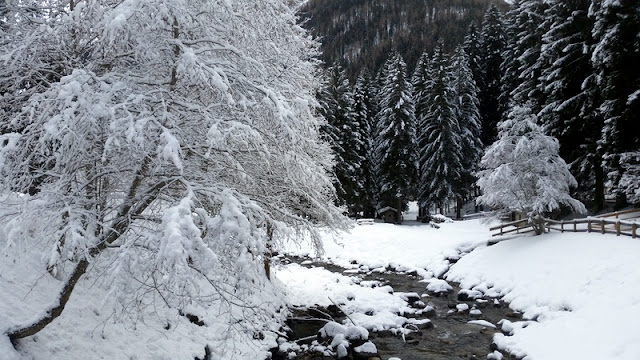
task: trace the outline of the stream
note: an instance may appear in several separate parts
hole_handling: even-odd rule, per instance
[[[363,280],[376,281],[383,285],[390,285],[396,293],[413,293],[423,295],[406,299],[410,306],[423,309],[428,304],[434,310],[418,314],[407,314],[406,317],[431,320],[431,324],[419,328],[413,327],[411,332],[403,336],[387,330],[378,332],[370,331],[369,339],[377,346],[379,358],[373,357],[369,359],[383,359],[398,358],[404,360],[434,360],[487,359],[487,355],[493,353],[495,348],[492,344],[493,334],[501,331],[498,322],[504,318],[513,322],[522,320],[521,314],[513,311],[504,303],[496,299],[473,299],[465,298],[464,294],[459,296],[460,288],[454,283],[448,283],[454,288],[447,293],[436,294],[427,292],[426,285],[417,274],[391,271],[379,272],[362,271],[357,274]],[[313,337],[326,322],[311,319],[330,314],[334,321],[342,323],[347,319],[336,306],[321,309],[315,308],[292,309],[293,315],[288,324],[292,331],[291,340]],[[322,267],[333,272],[344,273],[345,269],[331,264],[291,257],[290,260],[308,267]],[[312,360],[334,358],[315,352],[297,354],[296,359]],[[494,328],[485,323],[471,324],[467,322],[484,320],[498,327]],[[509,358],[508,354],[502,354],[505,358]]]

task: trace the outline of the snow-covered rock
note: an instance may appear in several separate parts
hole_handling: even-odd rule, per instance
[[[330,338],[334,338],[336,335],[340,334],[344,334],[346,331],[346,327],[338,323],[334,322],[328,322],[326,325],[321,328],[318,332],[319,336],[324,339]]]
[[[363,360],[368,359],[377,355],[378,354],[376,346],[372,342],[368,341],[368,342],[354,348],[354,359],[357,360]]]
[[[495,328],[497,327],[493,324],[485,320],[473,320],[466,322],[471,325],[475,325],[490,328]]]
[[[427,290],[436,294],[447,293],[453,289],[453,287],[447,283],[447,281],[440,279],[432,279],[428,280]]]

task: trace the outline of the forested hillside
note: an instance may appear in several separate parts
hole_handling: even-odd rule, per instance
[[[395,50],[401,54],[411,70],[423,51],[431,52],[439,40],[443,41],[445,50],[449,51],[462,41],[471,22],[481,22],[485,11],[492,0],[310,0],[298,11],[306,27],[315,36],[321,38],[323,59],[328,65],[338,61],[343,62],[351,79],[363,65],[371,69],[381,68],[391,50]],[[496,2],[505,10],[507,5],[500,0]]]

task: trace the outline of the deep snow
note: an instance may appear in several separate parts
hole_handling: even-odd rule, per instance
[[[328,235],[325,239],[323,259],[344,267],[381,271],[386,268],[416,272],[425,279],[424,287],[445,286],[446,282],[458,282],[472,294],[499,297],[533,321],[513,322],[506,320],[494,325],[513,336],[496,335],[495,340],[502,348],[532,360],[580,359],[637,360],[640,356],[640,270],[637,264],[640,240],[612,235],[559,233],[508,238],[492,246],[485,245],[491,236],[486,225],[479,220],[441,223],[439,229],[413,221],[401,226],[386,224],[360,225],[334,239]],[[21,353],[15,353],[6,336],[0,336],[0,360],[49,359],[190,359],[204,356],[204,343],[233,349],[239,358],[260,358],[266,356],[266,349],[275,343],[274,337],[261,340],[230,333],[225,324],[212,324],[209,332],[174,314],[171,329],[163,330],[163,324],[154,313],[168,310],[147,308],[144,318],[115,321],[111,301],[95,276],[84,279],[62,316],[40,334],[21,341]],[[353,321],[368,329],[394,328],[405,320],[396,313],[410,310],[403,298],[411,294],[391,294],[388,288],[356,281],[352,273],[336,274],[322,268],[310,268],[291,264],[277,267],[274,272],[287,294],[289,303],[300,305],[347,303],[346,310],[354,313]],[[43,259],[25,254],[17,257],[3,253],[0,263],[0,331],[33,317],[53,299],[46,290],[57,286],[57,281],[44,272]],[[314,254],[310,248],[291,244],[285,251],[293,255]],[[258,294],[271,302],[272,294]],[[462,256],[454,265],[447,259],[456,260],[461,252]],[[172,318],[171,314],[162,313],[162,318]],[[375,316],[363,316],[369,309]],[[500,354],[492,353],[488,358],[498,358]]]
[[[523,313],[525,320],[518,322],[504,321],[494,325],[513,336],[496,335],[494,340],[501,348],[530,360],[581,359],[640,360],[640,267],[636,265],[640,250],[640,239],[590,233],[550,233],[539,236],[525,235],[509,238],[489,247],[485,243],[492,237],[480,219],[440,224],[440,230],[416,223],[409,225],[374,224],[358,226],[338,239],[338,244],[326,238],[323,259],[347,268],[354,267],[374,269],[393,267],[400,270],[415,270],[426,279],[425,288],[445,286],[447,281],[460,282],[463,288],[473,289],[491,297],[501,298],[510,303],[510,307]],[[277,275],[287,286],[289,299],[294,304],[328,304],[327,295],[341,299],[351,294],[356,298],[348,312],[362,306],[386,314],[402,311],[404,304],[398,302],[398,298],[373,289],[362,288],[353,282],[347,273],[340,275],[319,268],[309,269],[294,264],[281,267]],[[393,326],[391,316],[382,316],[365,324],[368,329]],[[448,257],[455,257],[458,252],[470,252],[454,264],[449,264]],[[291,248],[287,252],[298,255],[310,254],[309,249]],[[431,279],[442,274],[450,267],[442,280]],[[499,354],[493,353],[488,358],[497,358]],[[370,300],[362,302],[362,296]]]

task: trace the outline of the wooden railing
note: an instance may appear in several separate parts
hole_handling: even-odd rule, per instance
[[[604,234],[606,233],[629,236],[636,238],[638,233],[640,214],[640,209],[633,209],[614,213],[606,214],[596,217],[589,217],[581,219],[567,220],[555,220],[544,218],[543,220],[547,233],[552,230],[563,232],[567,231],[572,232],[595,232]],[[520,234],[534,231],[527,218],[520,220],[508,222],[489,228],[492,231],[500,230],[496,233],[491,236],[496,236],[514,233]]]

